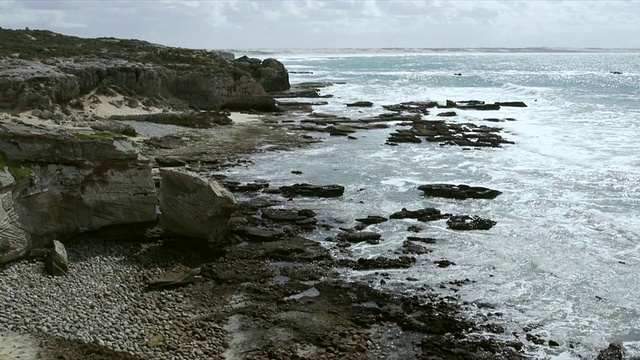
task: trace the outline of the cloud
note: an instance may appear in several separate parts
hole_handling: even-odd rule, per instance
[[[141,0],[0,0],[0,26],[14,28],[43,28],[79,36],[108,36],[143,39],[169,45],[202,48],[302,48],[325,47],[472,47],[513,46],[640,47],[640,39],[630,35],[640,33],[640,1],[496,0],[313,0],[164,0],[149,1]]]

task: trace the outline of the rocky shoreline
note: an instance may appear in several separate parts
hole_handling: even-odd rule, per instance
[[[0,333],[25,335],[6,356],[47,359],[522,359],[529,343],[558,347],[560,343],[537,336],[534,329],[505,341],[502,315],[488,307],[482,311],[490,324],[478,324],[465,317],[459,300],[426,288],[418,295],[393,294],[378,289],[388,276],[384,270],[411,267],[416,257],[427,255],[436,240],[409,235],[397,257],[362,259],[332,257],[333,249],[346,253],[351,244],[380,241],[380,235],[366,229],[373,224],[407,218],[421,222],[445,221],[452,230],[479,231],[491,228],[497,222],[474,215],[443,214],[435,207],[371,215],[352,228],[342,228],[329,249],[305,237],[317,228],[336,229],[342,225],[297,205],[298,197],[321,197],[339,202],[346,190],[338,184],[300,184],[295,181],[275,187],[265,182],[241,182],[215,174],[223,168],[250,164],[252,154],[268,151],[291,151],[320,142],[322,133],[355,141],[359,132],[391,128],[387,144],[432,142],[471,150],[515,144],[497,127],[456,122],[454,109],[495,110],[503,106],[527,106],[516,102],[486,103],[479,101],[410,102],[385,106],[386,113],[351,120],[313,111],[329,83],[290,84],[286,69],[276,60],[234,59],[232,55],[158,47],[144,42],[137,58],[123,55],[128,41],[68,38],[48,32],[10,32],[7,39],[26,35],[60,44],[41,51],[42,41],[9,43],[16,54],[0,54],[0,70],[0,200]],[[424,184],[418,188],[427,196],[468,200],[496,198],[501,191],[462,184]],[[43,259],[50,258],[52,240],[64,242],[69,271],[63,276],[49,276]],[[370,279],[349,283],[340,274],[347,269],[372,271]],[[84,48],[76,59],[62,58],[59,53],[84,41]],[[601,352],[600,360],[622,358],[622,351],[614,346]],[[99,58],[91,49],[115,43],[108,58]],[[364,100],[344,106],[369,108],[374,104]],[[260,115],[256,118],[229,112],[236,109]],[[435,119],[427,117],[434,108],[446,108]],[[434,261],[439,268],[455,265],[446,259]],[[461,280],[445,286],[465,286],[470,281]]]

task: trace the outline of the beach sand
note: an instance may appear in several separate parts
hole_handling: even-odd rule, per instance
[[[0,332],[0,360],[13,360],[17,359],[24,360],[33,360],[37,359],[37,356],[40,349],[36,341],[32,336],[12,333],[13,332]]]

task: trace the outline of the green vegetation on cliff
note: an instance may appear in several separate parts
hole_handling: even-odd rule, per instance
[[[14,161],[8,160],[3,152],[0,152],[0,169],[7,167],[10,174],[14,177],[15,181],[19,181],[32,174],[32,169],[28,166]]]
[[[15,57],[27,60],[43,60],[59,57],[92,57],[106,59],[120,59],[148,63],[152,63],[170,67],[193,66],[221,67],[228,62],[219,60],[226,57],[230,58],[233,55],[212,51],[169,47],[139,40],[108,38],[83,38],[55,33],[47,30],[13,30],[0,28],[0,57]]]

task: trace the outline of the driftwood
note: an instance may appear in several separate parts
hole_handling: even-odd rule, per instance
[[[200,272],[199,268],[192,269],[183,267],[179,267],[168,271],[158,277],[147,280],[147,290],[157,290],[178,288],[195,282]]]

